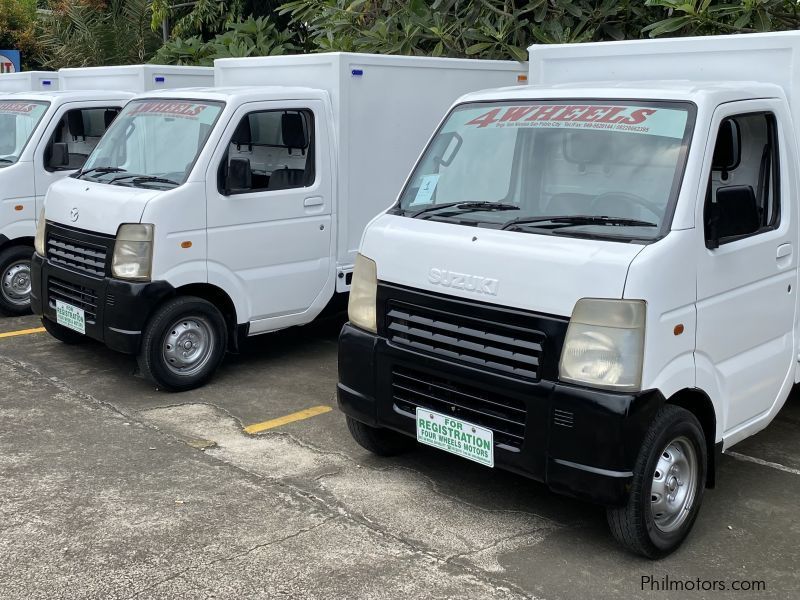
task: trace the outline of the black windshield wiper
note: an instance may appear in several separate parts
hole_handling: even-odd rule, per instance
[[[83,171],[79,172],[76,177],[80,179],[89,174],[90,173],[97,173],[101,174],[121,172],[125,172],[125,169],[114,167],[96,167]]]
[[[180,184],[172,180],[155,176],[151,176],[138,174],[127,174],[112,179],[107,183],[111,184],[115,184],[118,182],[126,180],[130,180],[133,185],[140,183],[150,182],[157,183],[164,183],[179,186]]]
[[[14,161],[10,159],[6,158],[0,158],[0,162],[12,164]]]
[[[476,201],[470,202],[466,200],[461,202],[456,202],[430,206],[420,210],[411,214],[411,218],[416,218],[424,214],[449,208],[456,209],[455,213],[463,212],[482,211],[494,211],[519,210],[519,206],[512,204],[496,202]]]
[[[156,176],[138,176],[133,178],[131,182],[135,185],[138,183],[162,183],[177,186],[181,184],[173,180]]]
[[[634,219],[619,217],[584,215],[564,215],[561,216],[523,217],[510,220],[500,227],[501,230],[506,230],[527,225],[533,225],[545,222],[550,222],[565,226],[596,225],[626,226],[645,227],[659,227],[656,223]]]

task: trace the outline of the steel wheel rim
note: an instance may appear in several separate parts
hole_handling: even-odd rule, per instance
[[[651,489],[651,512],[656,528],[665,533],[670,533],[680,528],[686,521],[691,513],[697,489],[697,479],[699,467],[696,450],[688,438],[681,436],[674,439],[662,450],[654,471]]]
[[[216,337],[211,323],[204,316],[188,316],[175,321],[167,331],[162,344],[162,353],[165,365],[174,374],[187,377],[195,375],[203,370],[211,359],[216,345]]]
[[[31,269],[29,260],[20,260],[12,263],[7,267],[0,278],[0,292],[5,300],[13,305],[22,307],[26,306],[30,303],[31,283],[31,277],[30,273]]]

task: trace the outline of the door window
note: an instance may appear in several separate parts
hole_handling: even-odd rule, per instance
[[[297,110],[277,110],[253,112],[245,116],[238,124],[231,139],[219,173],[220,192],[226,195],[307,187],[313,184],[315,179],[314,158],[314,124],[312,110],[301,109]]]
[[[710,248],[775,229],[780,221],[779,151],[775,115],[765,112],[740,115],[727,118],[721,123],[714,151],[704,214],[706,245]]]
[[[77,170],[83,166],[107,129],[119,113],[120,109],[116,107],[101,107],[69,110],[62,117],[58,123],[45,151],[44,163],[48,171],[69,170]]]

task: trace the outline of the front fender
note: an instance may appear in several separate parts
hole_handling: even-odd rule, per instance
[[[678,392],[684,389],[695,388],[696,384],[695,361],[693,352],[688,351],[675,357],[662,367],[653,380],[647,384],[647,389],[659,389],[665,398],[669,398]]]
[[[245,289],[243,285],[233,272],[228,269],[224,265],[209,260],[206,264],[207,266],[207,282],[221,289],[231,298],[236,312],[238,324],[242,324],[249,323],[252,315],[252,308]]]
[[[696,377],[696,387],[707,395],[711,401],[716,415],[716,423],[715,442],[721,440],[723,436],[728,416],[725,403],[724,404],[722,390],[717,371],[709,358],[699,351],[694,354],[695,361]]]
[[[36,231],[36,224],[34,219],[25,219],[6,224],[0,227],[0,248],[22,238],[26,238],[30,239],[34,238]]]

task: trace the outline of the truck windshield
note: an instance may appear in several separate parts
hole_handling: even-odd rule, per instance
[[[677,194],[685,162],[695,109],[688,103],[626,102],[532,102],[528,103],[465,104],[455,109],[427,148],[401,196],[396,212],[408,216],[535,233],[634,239],[653,239],[659,236],[669,216],[671,203]]]
[[[21,154],[49,106],[47,102],[20,100],[0,99],[0,168],[7,167],[17,162]]]
[[[134,100],[126,106],[94,149],[79,176],[108,184],[167,189],[183,184],[188,177],[223,107],[223,103],[188,100],[151,100]]]

